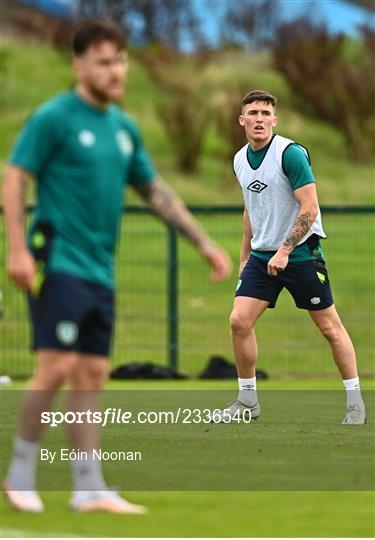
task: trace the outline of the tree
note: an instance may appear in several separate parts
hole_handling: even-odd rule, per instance
[[[238,118],[241,112],[241,103],[244,96],[248,93],[251,86],[249,80],[238,80],[226,85],[222,90],[216,100],[215,105],[216,112],[215,117],[217,124],[218,131],[222,134],[226,144],[226,158],[231,161],[238,150],[247,142],[243,127],[240,126]]]
[[[374,151],[375,131],[375,53],[375,31],[369,27],[361,27],[361,42],[354,42],[342,35],[332,36],[324,26],[316,26],[306,19],[301,19],[281,26],[274,41],[273,54],[275,66],[286,78],[294,93],[297,106],[302,110],[330,123],[343,133],[350,152],[355,159],[362,160],[371,157]]]
[[[374,0],[345,0],[346,2],[351,4],[356,5],[370,12],[375,12],[375,4]]]
[[[178,168],[184,173],[191,174],[197,171],[205,135],[209,124],[209,109],[208,102],[210,95],[202,69],[197,69],[197,65],[201,65],[202,60],[199,54],[185,58],[176,51],[161,48],[153,51],[139,51],[136,56],[146,67],[153,80],[162,91],[164,98],[163,102],[158,105],[157,110],[173,149]]]
[[[200,45],[204,43],[195,12],[189,0],[77,0],[78,7],[77,12],[78,19],[82,19],[99,16],[108,18],[121,25],[129,42],[135,45],[143,45],[153,43],[164,44],[181,50],[186,43],[193,42]]]
[[[223,42],[235,44],[246,49],[249,49],[266,44],[273,34],[279,23],[279,4],[278,0],[243,0],[240,2],[228,2],[226,11],[224,9],[221,25],[222,29],[221,36]]]

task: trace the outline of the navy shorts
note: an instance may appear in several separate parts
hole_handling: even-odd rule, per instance
[[[108,356],[110,350],[114,316],[114,291],[107,287],[91,283],[85,280],[65,273],[54,272],[48,274],[38,296],[28,295],[29,309],[33,333],[33,349],[54,349],[78,352],[103,356]]]
[[[279,273],[276,277],[269,276],[267,270],[268,261],[261,259],[256,256],[250,256],[241,274],[237,287],[235,295],[237,297],[243,296],[256,298],[268,301],[270,303],[269,307],[274,308],[276,304],[278,296],[284,287],[290,292],[298,308],[309,310],[319,310],[324,309],[330,306],[334,303],[330,286],[328,274],[325,262],[322,258],[316,258],[313,260],[301,262],[290,262],[284,271]]]

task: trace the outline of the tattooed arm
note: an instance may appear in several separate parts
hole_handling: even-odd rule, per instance
[[[283,244],[276,253],[270,260],[268,264],[268,274],[274,276],[285,269],[288,263],[289,255],[302,239],[307,234],[315,220],[319,209],[315,184],[311,183],[304,186],[294,191],[294,194],[300,206],[300,210],[293,226]]]
[[[206,232],[202,228],[186,207],[182,200],[174,194],[170,187],[159,178],[156,181],[135,186],[137,191],[153,210],[163,221],[183,235],[187,239],[194,244],[201,256],[211,265],[212,269],[211,275],[212,279],[218,281],[226,278],[230,275],[232,267],[230,258],[225,251],[218,247]]]

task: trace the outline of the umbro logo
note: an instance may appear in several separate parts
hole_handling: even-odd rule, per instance
[[[258,180],[255,180],[247,186],[247,189],[253,192],[259,193],[267,187],[267,184],[265,184],[262,182]]]

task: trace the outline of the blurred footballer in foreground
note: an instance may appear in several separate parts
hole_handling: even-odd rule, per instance
[[[71,411],[98,407],[99,392],[107,378],[110,344],[113,326],[114,285],[113,262],[123,203],[123,191],[129,185],[136,189],[161,219],[188,239],[212,268],[212,280],[223,280],[231,274],[231,262],[227,254],[212,241],[179,199],[158,176],[142,142],[137,126],[114,102],[122,97],[127,68],[127,58],[121,31],[109,21],[99,19],[82,23],[73,37],[74,69],[78,82],[74,90],[61,94],[41,106],[31,117],[20,134],[11,154],[4,184],[4,207],[8,240],[7,270],[10,278],[28,293],[29,307],[37,365],[22,407],[20,429],[14,444],[14,454],[6,478],[5,490],[11,504],[22,511],[39,512],[45,508],[35,488],[35,473],[42,430],[40,415],[51,407],[55,392],[67,381],[72,390],[67,405]],[[70,505],[76,511],[101,510],[120,513],[145,513],[145,508],[128,502],[106,486],[99,461],[72,462],[74,490]],[[24,240],[24,187],[30,176],[36,179],[38,204],[28,233],[28,241]],[[67,429],[74,449],[89,451],[98,446],[99,429],[86,429],[71,425]]]

